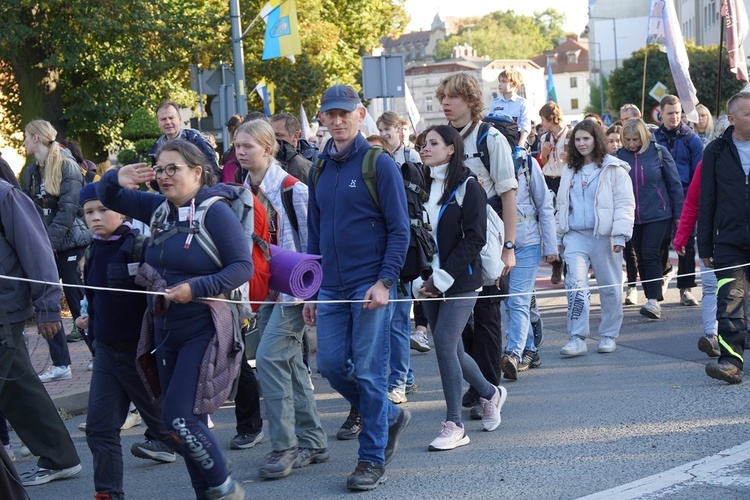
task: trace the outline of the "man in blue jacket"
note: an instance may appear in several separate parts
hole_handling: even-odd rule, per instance
[[[47,232],[30,198],[4,180],[0,180],[0,251],[4,257],[0,262],[0,275],[18,278],[38,280],[38,283],[5,279],[0,294],[3,312],[0,322],[0,409],[21,439],[35,456],[39,457],[36,468],[19,475],[24,486],[34,486],[77,475],[82,469],[74,444],[53,403],[33,368],[23,337],[25,323],[34,314],[36,318],[38,333],[46,339],[52,338],[60,328],[60,308],[61,288],[50,283],[58,283],[59,279]]]
[[[359,125],[367,115],[356,91],[348,85],[333,85],[322,94],[320,114],[322,121],[332,135],[309,177],[308,253],[322,255],[323,279],[318,296],[319,301],[342,301],[338,303],[305,304],[303,314],[307,325],[317,325],[318,349],[317,361],[320,372],[330,383],[362,415],[362,430],[359,435],[359,456],[356,470],[347,478],[347,488],[354,490],[372,490],[386,479],[385,466],[394,455],[399,437],[411,419],[409,412],[399,408],[387,399],[387,379],[391,308],[390,301],[396,297],[396,284],[407,253],[410,234],[405,192],[401,172],[389,155],[383,154],[377,159],[376,179],[379,204],[370,196],[362,174],[362,164],[370,145],[359,133]]]
[[[683,188],[683,196],[686,196],[689,185],[697,166],[703,156],[703,144],[699,136],[681,121],[682,107],[678,97],[668,94],[663,97],[660,103],[662,123],[653,135],[656,142],[668,149],[676,165]],[[694,306],[698,304],[690,289],[695,286],[695,238],[693,233],[689,239],[685,248],[685,254],[678,257],[678,271],[677,286],[680,291],[681,305]],[[671,267],[667,262],[668,256],[668,248],[671,241],[672,231],[662,245],[662,256],[663,266],[666,271]],[[665,277],[665,285],[669,280],[668,273]]]

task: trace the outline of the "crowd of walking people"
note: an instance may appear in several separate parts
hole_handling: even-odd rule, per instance
[[[696,306],[696,240],[701,272],[703,330],[698,337],[698,349],[715,359],[706,365],[707,376],[733,384],[742,382],[747,323],[750,197],[750,93],[735,94],[716,123],[704,106],[693,129],[683,122],[680,99],[669,94],[661,100],[662,122],[657,128],[647,125],[634,104],[622,105],[618,122],[607,127],[596,114],[568,126],[558,105],[550,101],[539,110],[540,126],[534,126],[526,101],[517,94],[523,83],[519,71],[503,70],[498,79],[498,96],[487,109],[478,80],[463,72],[444,77],[435,91],[447,123],[425,129],[409,144],[406,121],[390,110],[376,120],[380,136],[365,137],[359,130],[367,112],[354,87],[334,84],[321,95],[320,134],[302,138],[300,122],[291,114],[234,116],[228,121],[233,145],[221,158],[201,133],[183,126],[177,104],[163,102],[154,113],[163,134],[152,146],[151,161],[93,173],[75,144],[62,145],[49,121],[35,120],[26,125],[24,147],[33,160],[16,178],[0,169],[0,246],[8,257],[0,261],[0,274],[66,285],[63,289],[76,325],[71,335],[84,339],[93,359],[85,433],[91,453],[96,500],[124,499],[124,465],[119,433],[135,410],[146,425],[145,440],[130,448],[134,456],[164,463],[183,458],[197,499],[240,499],[246,496],[213,432],[210,417],[228,397],[236,401],[237,434],[229,447],[248,450],[267,437],[272,446],[257,474],[264,479],[281,479],[298,468],[329,461],[328,437],[316,409],[307,327],[316,327],[318,371],[347,402],[351,412],[335,436],[359,441],[355,468],[345,482],[349,490],[372,490],[381,484],[413,416],[403,404],[418,390],[409,350],[435,351],[446,412],[426,450],[445,451],[468,445],[475,436],[461,409],[487,433],[499,428],[509,383],[542,364],[538,349],[545,336],[534,290],[540,263],[552,265],[551,284],[565,283],[568,341],[559,352],[565,359],[587,354],[590,329],[592,271],[601,304],[597,353],[616,351],[626,304],[638,304],[638,284],[646,300],[638,312],[650,320],[661,321],[664,292],[675,272],[669,258],[670,244],[679,256],[677,285],[682,306]],[[0,411],[38,460],[36,469],[17,475],[19,484],[33,486],[78,475],[83,467],[43,385],[72,377],[66,335],[60,319],[60,288],[15,281],[0,290],[7,313],[1,341],[17,348],[0,353]],[[273,288],[251,308],[211,299],[244,297],[260,269],[252,252],[265,246],[320,256],[322,285],[308,302]],[[49,346],[51,366],[36,376],[22,339],[24,323],[33,315]],[[241,342],[253,323],[258,331],[251,353]],[[2,456],[12,451],[4,432]],[[261,389],[265,408],[265,432],[260,410]],[[415,277],[403,270],[421,263]]]

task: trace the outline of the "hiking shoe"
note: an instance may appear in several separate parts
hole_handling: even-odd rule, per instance
[[[271,479],[281,478],[287,476],[291,473],[296,460],[298,456],[298,448],[290,448],[290,449],[278,451],[273,451],[266,455],[266,460],[259,470],[260,478]]]
[[[637,291],[637,287],[634,285],[630,285],[627,289],[625,297],[624,305],[637,305],[638,301]]]
[[[330,459],[330,454],[327,448],[303,448],[298,448],[298,453],[293,465],[294,468],[299,468],[307,466],[310,464],[316,464],[325,462]]]
[[[357,438],[362,428],[361,416],[356,408],[352,407],[351,408],[349,415],[344,423],[343,423],[336,436],[338,440],[351,440]]]
[[[710,357],[720,357],[720,351],[718,341],[716,336],[703,336],[699,338],[698,345],[698,349],[706,354]]]
[[[470,440],[468,436],[465,433],[465,428],[451,421],[446,421],[441,424],[441,429],[437,437],[432,441],[428,447],[428,451],[445,451],[469,444]]]
[[[408,380],[405,386],[405,393],[406,395],[413,394],[418,392],[418,386],[416,382],[412,380],[411,384],[410,382],[409,384]]]
[[[139,425],[142,423],[142,418],[137,410],[129,412],[125,421],[121,427],[121,430],[126,430]]]
[[[384,466],[377,466],[369,462],[358,462],[354,472],[347,478],[347,488],[351,490],[358,490],[363,491],[375,489],[381,483],[387,480]]]
[[[600,339],[597,351],[599,353],[613,353],[616,349],[616,340],[612,337],[604,336]]]
[[[642,306],[640,310],[640,314],[647,317],[651,319],[661,319],[661,308],[656,299],[648,299],[646,303]]]
[[[33,486],[45,484],[55,480],[63,479],[75,476],[81,472],[82,468],[81,463],[74,466],[59,470],[46,469],[37,467],[27,472],[20,474],[20,476],[23,486]]]
[[[234,449],[236,450],[243,449],[247,449],[251,448],[260,443],[264,436],[263,430],[259,430],[257,433],[243,434],[237,434],[230,442],[230,449]]]
[[[726,362],[719,363],[715,362],[712,362],[706,365],[705,370],[707,375],[712,378],[725,381],[731,384],[737,384],[742,382],[743,378],[743,373],[741,369],[732,363]]]
[[[395,404],[399,404],[407,402],[407,398],[405,394],[405,389],[399,388],[401,387],[389,386],[387,396],[389,400]]]
[[[539,320],[529,323],[531,324],[534,340],[534,345],[538,348],[542,346],[544,339],[543,322],[540,316]]]
[[[473,420],[481,420],[482,418],[482,405],[478,403],[470,409],[470,419]]]
[[[64,365],[62,366],[52,366],[48,367],[46,371],[39,375],[39,379],[44,383],[46,383],[61,380],[68,380],[72,378],[72,373],[69,365]]]
[[[400,436],[408,426],[412,417],[411,413],[408,410],[400,409],[396,422],[389,427],[388,434],[388,439],[384,451],[385,465],[389,464],[395,455],[398,447],[398,443]]]
[[[12,444],[9,443],[8,445],[4,445],[4,448],[6,453],[11,461],[15,461],[16,459],[14,451],[12,447]]]
[[[221,491],[219,487],[210,489],[205,492],[207,500],[243,500],[246,496],[246,492],[243,486],[237,481],[232,481],[231,488],[227,491]]]
[[[541,360],[539,356],[537,351],[524,350],[523,355],[521,361],[518,366],[518,370],[519,372],[528,370],[530,368],[538,368],[541,364]]]
[[[562,279],[562,266],[553,266],[552,270],[552,274],[550,280],[552,284],[557,284],[561,283]]]
[[[479,396],[471,389],[464,393],[462,400],[462,406],[466,408],[472,408],[479,404]]]
[[[587,354],[587,346],[585,341],[586,340],[574,334],[562,349],[561,348],[560,354],[564,357],[573,357]]]
[[[84,340],[83,332],[77,327],[75,325],[71,331],[71,333],[66,335],[66,342],[70,343],[77,342]]]
[[[680,301],[683,306],[698,306],[699,304],[697,300],[692,293],[690,288],[684,288],[680,290]]]
[[[502,407],[507,397],[507,390],[501,386],[497,386],[496,391],[491,400],[480,398],[482,409],[482,424],[483,430],[489,432],[494,430],[501,424],[501,415]]]
[[[131,448],[131,454],[137,458],[148,459],[161,463],[173,463],[176,459],[176,453],[170,449],[167,445],[157,440],[147,440],[144,442],[133,444]]]
[[[505,378],[509,380],[517,380],[518,367],[520,360],[515,354],[511,353],[509,354],[504,354],[501,359],[501,369]]]
[[[420,330],[416,330],[410,334],[410,348],[419,352],[429,352],[431,349],[428,343],[428,338],[426,332]]]

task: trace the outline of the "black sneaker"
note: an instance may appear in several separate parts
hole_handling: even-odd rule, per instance
[[[706,373],[709,377],[727,382],[731,384],[737,384],[743,382],[743,373],[742,369],[731,363],[727,362],[718,363],[716,362],[708,363],[705,368]]]
[[[462,406],[466,408],[472,408],[478,404],[479,404],[479,396],[471,388],[462,396]]]
[[[349,415],[344,423],[341,427],[336,436],[338,440],[351,440],[357,438],[362,428],[361,416],[356,408],[352,407],[351,408]]]
[[[176,461],[176,453],[165,444],[157,440],[146,440],[145,442],[133,444],[131,448],[131,454],[137,458],[148,459],[161,463],[171,463]]]
[[[82,468],[81,464],[74,465],[76,466],[58,470],[45,469],[37,467],[27,472],[19,474],[23,485],[24,486],[32,486],[45,484],[55,480],[63,479],[75,476],[81,472]]]
[[[327,448],[304,448],[300,447],[298,450],[298,454],[293,466],[295,468],[299,468],[307,466],[310,464],[316,464],[325,462],[330,459],[330,454]]]
[[[261,478],[270,479],[275,479],[287,476],[291,473],[296,460],[298,456],[298,448],[292,448],[287,450],[277,451],[273,451],[266,455],[266,462],[260,467],[259,474]]]
[[[544,340],[543,323],[541,317],[539,320],[531,323],[533,333],[534,341],[534,345],[538,348],[542,346]]]
[[[74,326],[70,334],[66,335],[66,341],[69,343],[78,342],[84,340],[83,334],[82,332],[78,327]]]
[[[375,489],[381,483],[387,480],[384,466],[377,466],[368,462],[358,462],[354,472],[347,478],[347,488],[351,490],[358,490],[363,491]]]
[[[501,369],[503,373],[505,379],[513,381],[517,380],[517,375],[519,370],[518,367],[520,361],[516,355],[511,353],[512,354],[504,354],[501,359]]]
[[[521,361],[518,366],[518,371],[525,371],[531,368],[538,368],[542,363],[537,351],[524,350],[523,355]]]
[[[242,449],[247,449],[251,448],[260,443],[264,436],[263,430],[259,430],[257,433],[245,434],[237,434],[230,442],[230,448],[235,450]]]
[[[480,420],[482,419],[483,411],[482,404],[478,403],[472,407],[470,411],[470,419],[475,420]]]
[[[388,434],[388,438],[384,453],[385,459],[385,464],[388,465],[395,455],[398,447],[398,441],[401,435],[408,426],[412,417],[411,413],[407,410],[403,409],[399,409],[399,415],[395,423],[389,427]]]
[[[699,338],[698,345],[699,350],[705,353],[710,357],[720,357],[720,351],[718,342],[715,336],[707,337],[709,336],[703,336]]]

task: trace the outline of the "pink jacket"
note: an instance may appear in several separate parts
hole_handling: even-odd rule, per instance
[[[698,217],[702,164],[702,159],[697,165],[684,202],[679,224],[675,233],[673,242],[673,246],[676,250],[681,249],[686,245],[689,237],[693,231]]]

